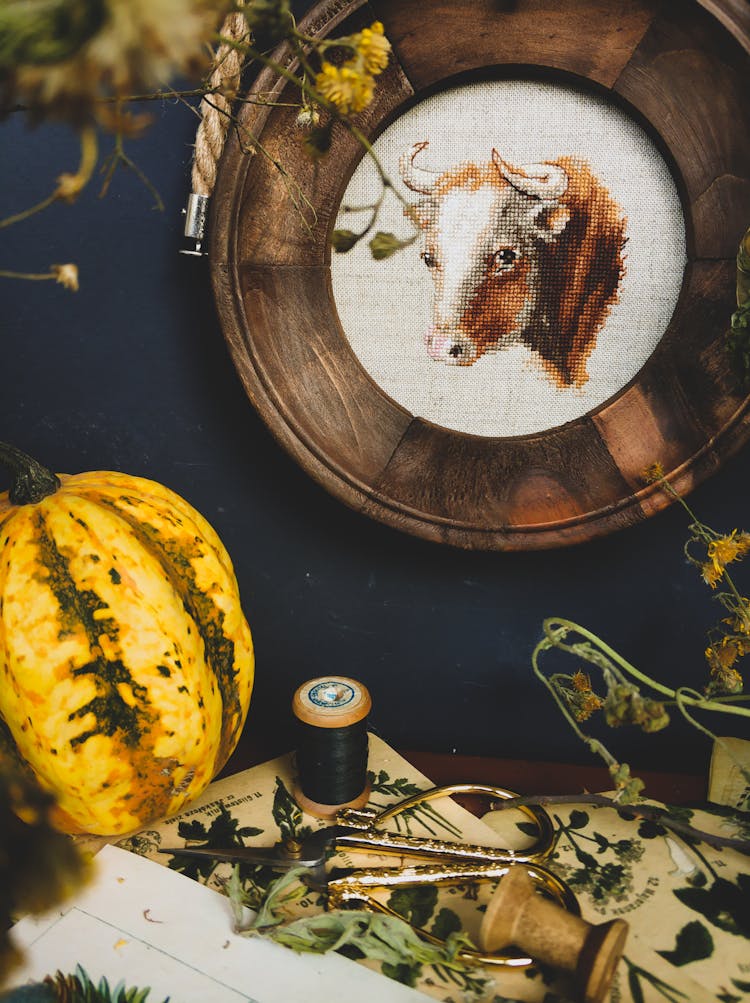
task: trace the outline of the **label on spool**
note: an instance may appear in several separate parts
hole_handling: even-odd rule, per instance
[[[316,727],[329,728],[338,728],[347,727],[360,721],[367,716],[371,708],[371,699],[365,685],[347,677],[331,676],[309,680],[297,689],[293,701],[293,712],[300,721]]]

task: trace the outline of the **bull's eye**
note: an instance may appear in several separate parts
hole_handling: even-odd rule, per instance
[[[518,256],[516,251],[512,248],[508,247],[504,247],[496,251],[492,257],[492,269],[497,272],[504,271],[512,267],[516,261]]]
[[[421,256],[425,264],[428,268],[435,268],[437,265],[437,261],[434,255],[429,251],[423,251]]]

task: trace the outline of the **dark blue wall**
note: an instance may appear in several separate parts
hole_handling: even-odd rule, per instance
[[[374,694],[373,726],[394,746],[527,758],[588,762],[588,758],[530,672],[530,654],[545,616],[561,614],[590,626],[636,663],[663,680],[702,687],[704,633],[720,611],[681,554],[687,519],[676,506],[643,525],[575,549],[523,554],[465,553],[413,539],[352,513],[310,480],[277,446],[245,397],[226,352],[209,288],[205,261],[178,255],[196,119],[183,105],[154,105],[154,127],[127,149],[161,193],[166,211],[153,211],[151,195],[131,173],[119,172],[103,200],[94,182],[75,206],[56,205],[34,218],[4,231],[0,267],[43,272],[51,262],[75,261],[80,266],[81,290],[74,295],[53,284],[1,280],[0,438],[14,443],[58,470],[116,469],[157,479],[183,495],[213,523],[232,555],[257,646],[257,684],[247,726],[276,750],[290,743],[288,702],[297,683],[321,673],[338,672],[362,679]],[[30,132],[18,116],[0,126],[3,147],[0,213],[3,217],[46,196],[59,173],[77,166],[77,144],[65,127],[45,126]],[[659,736],[611,734],[612,745],[641,767],[704,771],[709,742],[678,724]],[[750,460],[746,451],[691,496],[696,510],[719,528],[749,527]]]

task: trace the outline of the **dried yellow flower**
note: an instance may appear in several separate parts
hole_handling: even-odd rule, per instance
[[[744,533],[739,534],[735,528],[729,535],[721,536],[707,545],[707,556],[720,576],[726,565],[743,557],[750,549],[750,534]]]
[[[581,670],[577,670],[571,678],[571,682],[574,689],[579,692],[587,692],[591,691],[591,683],[590,678],[587,673],[586,673]]]
[[[720,644],[710,645],[704,653],[709,666],[711,678],[705,689],[707,697],[738,694],[743,692],[743,678],[734,666],[735,661],[744,653],[743,646],[731,639],[724,639]]]
[[[70,203],[74,202],[86,184],[87,180],[78,173],[65,172],[59,176],[57,180],[58,184],[54,194],[56,199]]]
[[[337,107],[342,114],[356,113],[365,109],[372,99],[374,91],[374,80],[372,76],[359,70],[351,61],[337,67],[325,60],[320,73],[316,76],[316,86],[321,95]]]
[[[575,720],[581,722],[588,720],[593,714],[604,706],[604,701],[592,690],[589,676],[579,669],[573,676],[561,675],[554,676],[552,681],[555,683],[557,691],[565,702]]]
[[[659,462],[654,462],[644,469],[642,476],[647,483],[654,483],[664,478],[665,474],[662,464]]]
[[[63,45],[61,40],[55,51],[59,58],[43,58],[27,46],[6,69],[0,103],[23,103],[38,117],[57,117],[80,122],[97,114],[96,103],[100,98],[151,90],[166,85],[175,75],[192,74],[206,65],[208,48],[227,3],[217,0],[101,0],[101,18],[83,38],[80,31],[75,45]],[[28,17],[32,16],[34,5],[27,5]]]
[[[714,590],[721,578],[723,573],[723,569],[710,561],[701,565],[701,576],[706,584],[707,584]]]
[[[55,264],[51,266],[51,272],[54,276],[56,282],[62,285],[67,289],[74,292],[78,291],[79,287],[78,268],[74,263],[67,263],[65,264]]]
[[[381,22],[377,21],[372,24],[370,28],[366,28],[356,36],[356,49],[363,62],[364,68],[367,73],[374,75],[381,73],[387,66],[391,49],[390,43],[384,35],[384,28]]]

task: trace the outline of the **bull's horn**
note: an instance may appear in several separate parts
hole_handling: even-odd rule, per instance
[[[502,159],[494,148],[492,154],[492,160],[504,179],[512,186],[525,195],[548,201],[559,199],[566,191],[569,181],[567,174],[562,168],[554,164],[546,163],[520,166],[514,169]]]
[[[413,191],[423,194],[429,194],[433,191],[438,173],[415,167],[414,160],[417,155],[429,145],[428,140],[414,144],[409,151],[400,156],[399,165],[399,171],[402,179],[407,187]]]

